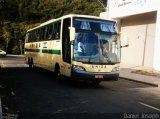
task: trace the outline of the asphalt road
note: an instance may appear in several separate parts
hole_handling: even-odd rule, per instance
[[[139,117],[143,116],[143,114],[147,114],[150,116],[154,116],[160,118],[160,88],[154,87],[147,85],[121,79],[115,82],[101,82],[97,87],[87,82],[73,81],[66,79],[60,81],[55,79],[55,75],[51,72],[45,71],[41,69],[30,70],[24,63],[24,58],[20,56],[14,56],[10,55],[4,58],[0,58],[0,62],[2,66],[0,71],[0,75],[1,83],[4,89],[1,91],[2,95],[3,115],[9,114],[13,114],[18,117],[28,119],[32,118],[37,119],[44,119],[57,118],[61,119],[66,118],[86,118],[84,119],[93,118],[97,119],[104,118],[126,118],[132,114]]]

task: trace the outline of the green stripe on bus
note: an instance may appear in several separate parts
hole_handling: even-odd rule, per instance
[[[32,52],[38,52],[52,54],[61,54],[61,51],[60,50],[56,50],[42,49],[43,50],[39,49],[25,49],[25,51]]]
[[[43,49],[42,52],[43,53],[56,54],[61,54],[60,50],[51,50]]]
[[[25,51],[32,52],[40,52],[40,49],[25,49]]]

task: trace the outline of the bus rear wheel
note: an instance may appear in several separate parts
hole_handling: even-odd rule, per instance
[[[31,59],[33,58],[29,59],[28,64],[29,65],[29,69],[33,69],[33,59]]]
[[[61,78],[60,69],[58,65],[56,65],[55,68],[55,75],[57,80],[60,80]]]

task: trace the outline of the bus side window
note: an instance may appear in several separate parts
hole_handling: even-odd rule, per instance
[[[62,35],[62,51],[63,55],[62,53],[63,57],[63,61],[69,63],[71,63],[71,52],[70,37],[70,33],[69,28],[71,25],[71,19],[69,18],[67,18],[63,20],[63,24]]]
[[[37,41],[36,36],[36,31],[34,29],[33,34],[33,41]]]
[[[28,42],[32,41],[30,39],[30,32],[28,32]]]
[[[60,34],[61,22],[58,22],[54,24],[54,28],[53,33],[52,35],[54,39],[59,39],[60,38]]]
[[[43,40],[41,41],[45,40],[45,27],[42,27],[41,30],[41,35],[40,40]]]
[[[61,22],[58,22],[57,25],[57,29],[56,38],[60,39],[58,38],[60,38],[60,34]]]
[[[47,26],[46,39],[51,40],[53,38],[52,35],[53,24],[51,24]]]
[[[47,26],[45,26],[45,31],[44,36],[44,40],[47,40]]]
[[[55,22],[53,29],[53,31],[52,36],[54,40],[56,37],[56,30],[57,26]]]
[[[40,39],[40,29],[39,29],[37,30],[36,31],[36,38],[38,42]]]
[[[28,40],[29,42],[33,42],[33,31],[31,31],[29,32],[29,36]]]
[[[27,33],[25,37],[25,41],[27,44],[28,41],[29,33]]]

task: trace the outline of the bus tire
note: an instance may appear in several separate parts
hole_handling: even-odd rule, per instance
[[[99,81],[92,81],[92,84],[95,85],[100,85],[98,84],[102,81],[97,80]]]
[[[29,63],[29,69],[33,69],[33,60],[34,59],[30,58]]]
[[[55,69],[55,75],[57,80],[60,80],[61,79],[60,68],[58,64],[56,64]]]

